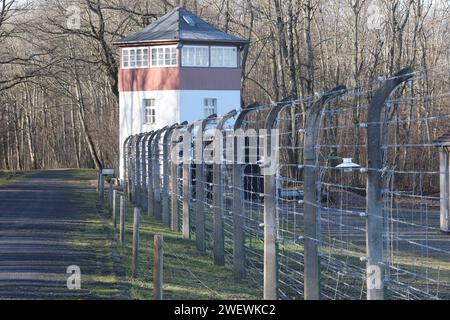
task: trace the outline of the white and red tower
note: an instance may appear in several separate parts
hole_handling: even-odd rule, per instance
[[[185,121],[192,122],[215,113],[219,115],[224,114],[231,110],[241,108],[241,77],[242,71],[239,53],[248,41],[221,31],[182,7],[177,7],[139,32],[128,36],[114,43],[120,50],[121,61],[119,73],[120,109],[120,147],[128,136],[161,128],[165,126]],[[123,151],[121,146],[120,151],[120,175],[123,179]]]

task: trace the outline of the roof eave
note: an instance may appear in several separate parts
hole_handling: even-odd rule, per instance
[[[244,39],[240,40],[225,40],[227,39],[219,40],[197,39],[157,39],[155,40],[149,40],[127,41],[116,41],[112,43],[115,46],[128,45],[137,44],[148,43],[169,42],[213,42],[221,43],[242,44],[249,44],[249,41]]]
[[[116,46],[125,45],[139,44],[146,43],[150,43],[169,42],[178,42],[181,40],[177,39],[156,39],[154,40],[146,40],[128,41],[116,41],[112,43],[112,44]]]
[[[221,43],[225,43],[244,44],[248,44],[249,42],[249,41],[244,39],[240,40],[230,40],[224,39],[220,40],[202,39],[182,39],[179,41],[186,42],[206,42],[215,43],[213,42]]]

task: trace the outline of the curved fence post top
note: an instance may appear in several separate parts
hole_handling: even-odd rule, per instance
[[[152,130],[153,131],[146,132],[144,136],[144,139],[146,139],[152,134],[153,134],[154,131]]]
[[[305,148],[304,160],[316,160],[316,155],[314,149],[315,144],[317,139],[317,135],[318,131],[317,128],[319,125],[318,120],[322,112],[323,108],[326,104],[332,100],[341,96],[347,93],[347,88],[343,84],[332,89],[321,96],[312,106],[307,112],[305,128],[306,134],[305,140],[304,144]]]
[[[124,141],[123,145],[124,147],[127,146],[130,140],[133,136],[131,135],[127,137]]]
[[[147,145],[150,150],[153,141],[159,130],[156,130],[152,132],[148,137],[147,141],[148,145]]]
[[[143,133],[141,133],[137,136],[136,145],[140,145],[138,144],[142,141],[143,137],[144,139],[147,133],[145,132]]]
[[[169,128],[169,126],[166,126],[158,130],[157,131],[155,137],[154,135],[154,140],[159,142],[160,138],[164,131],[168,130]]]
[[[204,130],[205,126],[214,120],[218,119],[217,118],[217,114],[213,114],[207,117],[207,118],[196,121],[195,123],[200,123],[201,125],[202,131]]]
[[[171,131],[169,135],[166,135],[168,139],[170,139],[171,140],[166,142],[174,143],[178,143],[181,141],[173,141],[173,135],[176,131],[177,130],[182,128],[187,127],[188,123],[189,122],[185,121],[180,124],[177,124]]]
[[[313,104],[307,113],[307,123],[311,123],[311,121],[316,121],[315,117],[319,116],[323,106],[331,100],[340,96],[344,95],[347,91],[347,89],[345,85],[340,85],[328,91],[324,94],[315,102]]]
[[[180,126],[178,125],[180,124],[176,123],[174,124],[168,128],[166,134],[164,135],[163,142],[165,144],[169,143],[168,142],[169,137],[171,137],[171,133],[177,128]]]
[[[257,104],[255,103],[254,103],[241,110],[235,122],[234,129],[235,130],[241,129],[242,124],[247,114],[249,114],[249,113],[257,108]]]
[[[129,140],[128,143],[128,148],[131,148],[133,144],[134,144],[137,137],[137,135],[132,135]]]
[[[195,122],[190,124],[187,126],[187,131],[190,132],[193,130]]]
[[[216,125],[216,129],[221,130],[223,130],[222,129],[224,125],[227,120],[233,117],[237,114],[237,110],[233,109],[235,110],[232,110],[223,116],[219,118],[218,124]]]
[[[281,103],[283,104],[278,104],[272,108],[270,109],[269,113],[266,118],[265,124],[265,128],[268,129],[272,129],[275,122],[277,118],[280,111],[285,107],[286,107],[286,103]]]
[[[386,100],[391,94],[399,85],[413,77],[413,67],[407,67],[396,73],[391,77],[386,80],[383,84],[375,93],[369,105],[369,110],[368,108],[369,116],[369,122],[371,117],[380,117],[381,111],[383,107]]]

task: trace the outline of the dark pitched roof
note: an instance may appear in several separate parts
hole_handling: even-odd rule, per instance
[[[436,139],[433,143],[437,145],[438,146],[446,145],[450,145],[450,130],[442,136]]]
[[[242,38],[228,34],[218,29],[189,11],[182,7],[176,7],[175,9],[158,19],[139,32],[128,36],[118,41],[113,44],[126,44],[150,42],[169,41],[208,41],[227,42],[239,44],[240,43],[247,43],[248,41]]]

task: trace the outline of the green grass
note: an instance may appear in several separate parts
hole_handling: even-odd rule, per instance
[[[111,247],[111,239],[112,235],[109,231],[108,227],[97,211],[96,204],[97,195],[94,189],[89,190],[82,189],[72,200],[83,206],[84,210],[80,219],[83,223],[83,227],[79,230],[72,232],[69,237],[69,244],[79,250],[88,250],[94,254],[96,265],[95,271],[89,275],[83,275],[83,289],[88,291],[96,298],[102,299],[125,298],[122,294],[120,284],[122,280],[115,277]],[[95,171],[91,170],[77,170],[73,172],[79,177],[85,177],[86,179],[79,181],[78,185],[88,186],[95,182]]]
[[[119,246],[119,251],[123,257],[128,280],[131,284],[131,299],[151,299],[152,295],[153,244],[153,238],[155,234],[162,234],[164,238],[164,299],[261,299],[262,293],[249,282],[236,282],[233,278],[232,271],[229,266],[225,267],[216,266],[210,257],[197,251],[193,240],[183,240],[180,233],[173,232],[162,226],[161,222],[143,212],[141,216],[139,260],[138,269],[138,276],[135,280],[131,276],[131,264],[133,212],[131,204],[127,203],[126,227],[126,234],[125,243]]]
[[[196,249],[194,241],[182,239],[181,233],[173,232],[163,226],[156,218],[148,216],[144,210],[141,215],[138,275],[135,279],[131,275],[133,212],[133,206],[128,201],[126,207],[126,235],[124,244],[119,244],[118,237],[118,229],[114,230],[112,221],[108,215],[106,190],[104,208],[106,218],[103,222],[93,209],[95,208],[96,194],[94,190],[84,190],[75,201],[81,201],[86,207],[91,208],[86,214],[87,222],[84,232],[72,235],[72,244],[80,248],[86,248],[99,247],[108,248],[106,243],[97,236],[101,232],[109,234],[111,240],[117,242],[117,249],[122,259],[122,263],[126,274],[125,279],[97,274],[87,283],[88,289],[97,295],[105,298],[116,297],[118,293],[116,290],[103,292],[106,284],[121,281],[128,283],[127,297],[122,291],[122,298],[137,299],[152,299],[153,240],[154,234],[162,234],[164,238],[164,290],[163,299],[259,299],[263,296],[261,290],[249,282],[236,282],[233,278],[233,274],[230,266],[223,267],[214,265],[210,256],[201,253]],[[76,178],[68,183],[86,186],[96,186],[96,170],[70,170]],[[104,258],[107,252],[99,252],[99,258]]]
[[[70,169],[66,171],[71,174],[74,178],[75,179],[69,180],[65,180],[66,183],[75,185],[92,186],[96,186],[97,184],[97,173],[98,171],[94,169]]]
[[[12,183],[19,181],[25,177],[26,175],[30,174],[30,172],[22,171],[0,171],[0,186]]]

